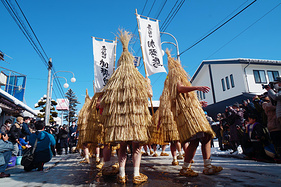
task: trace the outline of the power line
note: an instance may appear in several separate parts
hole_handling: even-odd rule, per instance
[[[166,32],[165,31],[174,18],[177,14],[181,8],[185,1],[186,0],[182,0],[179,4],[176,9],[173,13],[171,17],[169,19],[166,24],[162,29],[162,32]]]
[[[17,0],[15,0],[16,3],[19,9],[24,17],[26,21],[29,26],[29,27],[31,30],[37,41],[45,55],[48,60],[49,58],[41,44],[38,38],[30,24],[21,8],[18,3]]]
[[[28,31],[22,20],[21,21],[20,17],[16,11],[14,6],[6,0],[1,0],[2,3],[16,23],[20,29],[31,45],[36,52],[39,56],[47,68],[48,66],[48,56],[46,53],[39,40],[31,26],[24,13],[19,4],[15,1],[21,13],[24,17],[26,22],[28,23],[29,27],[30,28],[38,43],[46,57],[46,59],[33,39],[31,35]],[[60,83],[58,80],[55,80],[55,84],[56,83],[63,98],[64,98],[64,96],[61,84]],[[52,67],[53,72],[55,72],[54,67]]]
[[[219,51],[234,40],[235,39],[238,37],[254,25],[263,18],[279,6],[281,5],[281,3],[280,3],[274,7],[258,19],[254,22],[241,32],[225,44],[209,56],[206,58],[208,59],[213,55]]]
[[[163,23],[160,28],[161,31],[163,27],[167,22],[167,18],[168,20],[170,16],[173,11],[179,0],[177,0],[172,8],[166,17]]]
[[[222,27],[233,19],[248,8],[258,0],[255,0],[252,2],[240,11],[225,22],[211,32],[204,37],[188,48],[184,50],[184,51],[179,54],[180,55],[181,55],[195,46],[211,35]]]
[[[167,2],[167,0],[165,0],[165,1],[160,10],[157,16],[156,17],[157,20],[160,15]]]
[[[14,20],[20,29],[31,45],[36,52],[39,56],[45,65],[46,66],[47,66],[47,62],[46,60],[38,48],[35,43],[32,39],[28,32],[24,26],[22,22],[7,0],[6,1],[2,0],[1,1],[2,3],[10,15]]]

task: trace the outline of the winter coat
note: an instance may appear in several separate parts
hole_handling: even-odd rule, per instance
[[[3,153],[7,151],[12,151],[13,149],[13,144],[9,141],[5,141],[1,139],[0,140],[0,166],[5,164],[5,159]]]
[[[268,94],[273,100],[277,101],[276,110],[276,117],[279,118],[281,117],[281,90],[278,91],[278,93],[275,93],[271,88],[269,91],[268,89]]]
[[[243,125],[244,118],[243,117],[244,115],[242,110],[236,111],[238,110],[230,109],[231,115],[230,117],[233,117],[234,121],[234,123],[230,124],[230,128],[229,126],[230,132],[230,141],[239,141],[240,139],[238,129],[237,131],[237,126],[242,127]]]
[[[267,116],[267,127],[269,131],[270,132],[277,131],[281,131],[281,125],[279,124],[278,123],[276,115],[276,106],[273,106],[271,102],[269,103],[264,102],[262,105],[263,108]]]
[[[15,124],[11,126],[10,132],[10,136],[9,138],[11,139],[9,139],[12,143],[16,143],[16,140],[20,138],[21,130],[21,126],[17,123],[15,123]]]
[[[38,131],[30,135],[29,140],[31,142],[29,142],[31,146],[35,146],[34,145],[37,137],[38,139],[37,146],[35,150],[34,162],[36,163],[39,162],[47,162],[51,160],[52,156],[51,146],[53,146],[57,143],[56,142],[53,136],[47,132],[45,131]]]

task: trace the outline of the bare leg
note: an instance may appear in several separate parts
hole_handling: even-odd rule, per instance
[[[89,163],[90,163],[89,156],[89,150],[87,146],[87,144],[83,144],[83,149],[85,156],[85,161]]]
[[[177,149],[180,154],[181,154],[181,147],[182,149],[181,144],[178,140],[175,144]]]
[[[173,155],[173,159],[176,155],[176,147],[177,143],[171,142],[171,148],[170,146],[172,157]]]
[[[199,144],[199,139],[195,139],[197,140],[192,140],[187,148],[186,150],[185,148],[185,155],[184,162],[187,163],[191,163],[194,156],[196,152],[196,150]]]
[[[162,152],[165,152],[165,150],[167,146],[168,145],[162,145]]]
[[[153,147],[154,152],[156,152],[156,148],[158,148],[156,146],[158,145],[154,144]]]
[[[106,162],[110,161],[111,153],[111,151],[110,146],[106,145],[105,145],[103,150],[103,154],[104,162]]]
[[[140,175],[139,173],[141,158],[141,145],[140,147],[139,143],[134,143],[133,141],[132,145],[133,149],[133,160],[134,172],[134,176],[138,176]]]
[[[125,168],[127,157],[126,151],[127,149],[127,143],[125,142],[121,142],[120,145],[120,147],[118,155],[119,157],[118,156],[119,165],[120,167],[124,167]]]
[[[145,151],[146,154],[148,150],[147,148],[147,145],[144,145],[143,147]]]
[[[211,139],[210,135],[206,135],[203,139],[202,137],[201,144],[202,144],[201,147],[203,159],[210,159],[211,153]]]
[[[189,143],[187,142],[182,145],[184,152],[185,152],[189,145]]]

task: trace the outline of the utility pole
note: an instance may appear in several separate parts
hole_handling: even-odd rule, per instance
[[[49,125],[50,109],[51,101],[50,94],[50,90],[51,76],[52,62],[52,58],[50,58],[48,64],[48,75],[47,90],[47,95],[45,109],[45,125],[47,126]]]

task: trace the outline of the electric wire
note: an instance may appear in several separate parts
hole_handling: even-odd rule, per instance
[[[230,43],[235,39],[238,37],[254,25],[270,13],[279,6],[281,5],[281,3],[280,3],[274,7],[258,19],[242,31],[234,37],[229,41],[226,43],[221,47],[209,56],[206,58],[208,59],[223,48]]]
[[[157,20],[160,15],[167,2],[167,0],[165,0],[165,1],[160,10],[157,16],[156,17]]]
[[[40,50],[34,41],[31,35],[28,31],[22,20],[20,18],[18,14],[15,9],[15,7],[6,0],[1,0],[2,3],[10,15],[14,20],[22,32],[41,59],[43,61],[44,65],[48,67],[48,65],[47,61],[44,57]],[[26,17],[22,9],[21,9],[19,4],[15,1],[22,14],[24,17],[36,39],[41,48],[41,49],[44,53],[47,59],[48,59],[48,55],[46,53],[39,40],[31,26]],[[54,80],[57,85],[60,91],[61,96],[64,98],[64,93],[63,95],[62,87],[59,81],[58,80]],[[51,68],[54,69],[54,68],[55,67]],[[54,70],[53,71],[54,73]]]
[[[34,42],[30,37],[30,35],[29,37],[25,28],[22,24],[22,23],[19,19],[15,12],[13,10],[11,6],[7,1],[8,0],[4,1],[6,0],[1,0],[2,3],[10,15],[14,20],[24,35],[27,39],[28,41],[39,56],[45,65],[46,66],[47,66],[47,62],[46,60],[40,51],[34,43]]]
[[[49,58],[41,44],[37,36],[34,31],[25,15],[17,1],[18,0],[15,0],[16,3],[18,7],[25,19],[28,25],[36,39],[38,43],[41,48],[47,59],[49,59]]]
[[[171,17],[169,19],[165,26],[165,27],[162,28],[162,32],[166,32],[165,31],[168,27],[174,18],[177,14],[181,8],[185,1],[186,0],[182,0],[179,4],[176,9],[173,13]]]
[[[180,53],[179,56],[181,55],[195,46],[200,43],[211,35],[225,25],[233,19],[244,11],[256,2],[258,0],[255,0],[253,1],[248,5],[233,16],[218,27],[211,32],[195,43]]]

